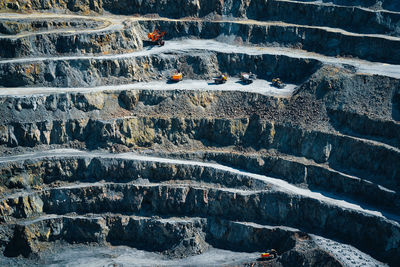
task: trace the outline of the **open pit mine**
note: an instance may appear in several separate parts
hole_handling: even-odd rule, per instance
[[[318,266],[400,266],[400,0],[19,0],[0,0],[0,266]]]

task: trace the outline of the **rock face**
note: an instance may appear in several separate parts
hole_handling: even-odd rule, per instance
[[[105,23],[103,21],[93,20],[89,20],[69,19],[71,20],[63,19],[58,19],[54,18],[56,19],[50,21],[46,20],[41,20],[25,19],[16,21],[12,19],[4,19],[0,20],[0,33],[7,35],[13,35],[31,32],[46,31],[58,29],[79,29],[83,30],[89,28],[105,27]]]
[[[105,9],[114,13],[121,14],[145,14],[152,13],[160,15],[162,17],[176,18],[191,17],[204,17],[211,14],[221,16],[227,16],[241,18],[246,18],[261,21],[283,21],[289,23],[304,25],[326,26],[340,28],[354,32],[367,33],[379,33],[400,35],[398,24],[400,17],[398,14],[385,11],[380,11],[378,17],[374,11],[361,8],[335,7],[327,5],[297,3],[294,1],[265,1],[261,0],[243,1],[234,1],[200,0],[186,3],[169,0],[170,1],[151,1],[141,2],[140,0],[129,2],[123,0],[119,1],[115,1],[105,0],[103,4]],[[368,22],[368,27],[363,27],[365,22]],[[174,6],[180,6],[184,8],[171,8]]]
[[[67,10],[73,12],[80,12],[86,14],[92,12],[102,12],[102,0],[41,0],[5,0],[0,3],[0,9],[3,9],[15,11],[21,11],[44,10]]]
[[[268,0],[234,1],[230,0],[162,1],[89,0],[39,1],[19,0],[0,2],[0,266],[26,266],[63,264],[61,253],[70,260],[83,257],[90,250],[115,252],[94,253],[100,265],[122,266],[120,249],[124,247],[130,256],[124,260],[140,264],[139,254],[158,265],[197,265],[278,266],[396,266],[400,260],[400,53],[400,7],[395,0],[344,1],[340,0],[308,1]],[[149,41],[147,34],[156,29],[166,31],[164,47]],[[271,249],[277,250],[277,258],[259,263],[259,254]],[[183,72],[183,81],[175,84],[166,80],[176,71]],[[246,84],[238,78],[249,71],[258,77],[250,84]],[[217,85],[211,80],[222,73],[229,77],[225,84]],[[279,77],[286,85],[282,88],[275,88],[272,80]],[[74,256],[68,255],[68,248],[78,251]]]
[[[119,245],[127,244],[152,251],[162,251],[166,254],[176,256],[202,253],[208,246],[205,240],[220,248],[228,248],[238,244],[242,245],[241,252],[251,251],[259,247],[275,247],[282,251],[290,251],[296,246],[296,262],[303,262],[303,266],[313,266],[316,258],[329,266],[342,266],[331,255],[319,249],[308,249],[316,245],[308,235],[297,230],[287,229],[277,227],[273,228],[266,228],[259,225],[248,225],[238,222],[229,222],[224,220],[195,218],[185,219],[157,219],[145,217],[129,216],[108,216],[104,218],[74,218],[65,216],[57,218],[51,218],[17,229],[10,245],[14,246],[12,250],[6,247],[6,253],[15,254],[31,252],[37,252],[45,241],[53,239],[64,239],[75,243],[90,242],[108,242]],[[294,252],[282,254],[285,255],[272,265],[274,266],[285,265],[293,262]],[[79,239],[75,237],[79,232]],[[80,233],[85,232],[84,237]],[[267,235],[272,238],[266,239]],[[281,240],[286,240],[284,244]],[[228,234],[233,232],[237,234]]]
[[[333,3],[335,4],[347,6],[356,5],[369,8],[384,9],[396,11],[400,11],[400,7],[398,2],[393,0],[379,0],[381,1],[373,0],[357,0],[350,2],[346,0],[322,0],[322,2],[327,3]],[[307,0],[304,2],[312,2],[315,0]],[[299,0],[294,0],[297,1]]]
[[[22,163],[31,167],[25,168],[31,175],[31,184],[25,183],[25,187],[45,185],[41,192],[30,194],[23,198],[10,198],[3,200],[1,207],[3,219],[7,221],[17,218],[30,218],[44,214],[85,214],[89,213],[156,214],[163,216],[197,216],[235,221],[243,221],[276,225],[282,224],[316,232],[348,242],[360,248],[385,258],[397,260],[398,246],[394,244],[389,250],[383,249],[379,252],[374,244],[386,244],[391,237],[400,235],[398,224],[387,220],[340,208],[302,196],[297,196],[273,189],[260,190],[269,186],[260,180],[239,173],[232,176],[230,172],[225,173],[216,166],[211,164],[200,167],[184,161],[176,166],[161,162],[154,166],[157,160],[138,162],[126,160],[108,159],[97,159],[89,160],[85,157],[68,159],[65,163],[62,159],[55,162],[51,159],[37,162],[29,160]],[[130,222],[125,219],[106,219],[107,223],[96,219],[99,226],[86,225],[89,231],[101,231],[95,234],[88,233],[86,237],[70,232],[74,230],[56,230],[64,234],[58,238],[69,241],[70,237],[79,242],[107,242],[122,244],[134,242],[140,243],[139,248],[146,248],[147,241],[157,250],[163,251],[171,249],[163,246],[172,244],[160,238],[159,245],[155,245],[144,229],[137,234],[124,232],[128,230],[113,230],[113,223],[134,231]],[[32,238],[37,235],[29,228],[16,228],[10,246],[24,246],[33,247]],[[218,248],[227,243],[233,250],[236,246],[234,240],[221,240],[216,231],[221,231],[220,226],[210,225],[211,244],[216,243]],[[205,245],[203,233],[192,233],[180,238],[194,240],[185,242],[194,243],[192,248],[199,253]],[[63,186],[53,189],[44,189],[49,185],[57,183],[75,183],[77,178],[84,183],[80,185]],[[174,185],[177,180],[187,181],[197,177],[195,181],[200,184],[189,187],[184,184]],[[41,241],[51,240],[52,230],[45,230],[45,237],[39,237]],[[130,184],[129,180],[141,179],[145,176],[148,180],[139,184]],[[249,244],[241,248],[245,251],[253,251],[258,246]],[[114,181],[110,183],[97,184],[93,179]],[[2,170],[14,173],[16,166],[10,166]],[[347,223],[361,226],[356,229],[342,226]],[[282,253],[289,249],[277,244],[275,245]],[[287,240],[271,235],[272,240]],[[146,241],[141,242],[140,234],[146,236]],[[124,238],[132,235],[139,241]],[[44,218],[43,222],[55,220],[55,218]],[[39,221],[33,220],[30,224],[36,225]],[[23,245],[18,243],[21,239],[25,240]],[[26,236],[22,239],[21,230]],[[42,175],[44,167],[47,174]],[[94,183],[86,186],[87,181]],[[208,186],[215,183],[218,187]],[[35,170],[28,170],[35,165]],[[371,224],[375,230],[371,232]],[[66,222],[63,227],[69,227]],[[369,240],[374,240],[373,246]],[[89,170],[82,173],[82,169]],[[103,232],[109,230],[108,234]]]
[[[261,62],[259,66],[254,66],[250,69],[260,77],[267,78],[273,74],[280,74],[290,82],[299,82],[309,75],[319,64],[316,60],[309,60],[295,59],[282,56],[237,54],[216,52],[205,55],[198,53],[178,54],[174,57],[161,55],[137,56],[116,59],[112,58],[95,59],[97,58],[62,60],[48,60],[18,63],[5,61],[0,67],[0,85],[8,87],[29,86],[37,86],[41,85],[67,87],[94,86],[127,83],[133,81],[148,81],[167,76],[168,73],[177,68],[184,69],[187,74],[186,78],[197,79],[208,79],[214,72],[226,72],[233,76],[238,74],[253,61]],[[294,72],[286,73],[286,65],[292,66]],[[242,62],[239,64],[233,65],[234,62]]]
[[[295,131],[283,126],[269,124],[265,122],[250,121],[245,119],[231,120],[218,119],[182,120],[178,118],[166,119],[138,118],[128,118],[123,120],[101,121],[55,121],[52,126],[44,127],[45,133],[40,130],[42,123],[34,125],[30,124],[18,124],[8,130],[13,138],[7,138],[12,142],[16,141],[19,145],[31,147],[43,144],[61,144],[76,141],[87,142],[87,146],[91,148],[107,147],[115,143],[125,145],[129,147],[150,147],[158,143],[172,142],[178,145],[189,142],[193,139],[208,145],[226,146],[247,144],[260,148],[273,148],[279,151],[306,157],[321,163],[329,161],[334,165],[348,164],[355,169],[358,165],[364,169],[364,162],[377,162],[377,166],[369,165],[368,170],[377,174],[381,173],[393,178],[393,181],[389,180],[381,181],[391,187],[398,188],[398,182],[395,175],[399,154],[395,151],[382,147],[377,147],[372,143],[363,143],[356,139],[317,132],[311,132]],[[260,140],[260,143],[249,143],[246,139],[246,132],[251,131],[256,131],[263,128],[267,130],[256,133],[255,140]],[[352,147],[363,146],[365,154],[349,158]],[[334,144],[334,150],[327,155],[326,144]],[[46,137],[46,132],[49,132],[50,139],[41,139]],[[388,160],[381,155],[391,155]],[[182,134],[186,132],[190,135]]]
[[[165,29],[168,33],[166,38],[197,37],[208,39],[216,38],[225,39],[233,39],[240,42],[256,45],[270,45],[297,48],[330,56],[351,56],[373,61],[392,63],[400,63],[400,57],[394,52],[399,50],[399,44],[398,37],[384,37],[380,35],[362,35],[330,30],[324,27],[310,27],[294,24],[283,25],[278,23],[260,22],[251,25],[245,21],[220,20],[212,21],[186,20],[172,20],[164,19],[158,20],[143,18],[145,19],[122,20],[121,31],[106,31],[110,26],[99,32],[61,34],[55,33],[32,35],[21,35],[14,39],[0,38],[0,43],[4,48],[0,56],[6,58],[55,54],[107,53],[114,52],[129,52],[142,48],[141,38],[146,38],[147,32],[152,31],[156,28]]]
[[[0,57],[5,58],[11,58],[29,56],[64,54],[76,54],[99,53],[107,54],[111,52],[122,52],[133,51],[142,48],[142,41],[139,37],[135,29],[122,27],[117,31],[107,31],[108,27],[98,26],[103,21],[92,22],[91,20],[82,22],[83,25],[88,24],[90,28],[97,28],[101,27],[105,29],[100,32],[84,32],[88,30],[82,30],[83,32],[79,33],[81,26],[74,24],[70,34],[48,33],[44,34],[39,31],[37,34],[33,35],[22,33],[11,39],[0,37],[0,46],[4,48],[0,53]],[[47,79],[51,79],[58,75],[61,67],[50,66],[52,74],[47,74]],[[18,28],[22,28],[26,25],[19,25],[23,22],[15,23]],[[41,71],[36,68],[36,75]],[[12,31],[5,28],[3,31]]]

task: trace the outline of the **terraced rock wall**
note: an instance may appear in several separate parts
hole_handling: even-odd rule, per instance
[[[19,38],[15,38],[11,39],[7,38],[0,38],[0,45],[5,48],[1,50],[0,57],[5,58],[15,58],[27,56],[33,56],[57,54],[76,54],[99,53],[107,54],[111,52],[115,52],[122,51],[126,52],[131,51],[131,52],[142,48],[142,40],[137,34],[133,28],[114,32],[101,32],[87,33],[86,35],[78,34],[65,35],[53,34],[43,34],[23,36]]]
[[[144,4],[137,1],[133,3],[125,1],[110,1],[104,0],[104,8],[114,13],[131,14],[146,14],[153,13],[163,17],[175,18],[192,17],[204,17],[210,14],[238,18],[245,18],[258,21],[280,21],[304,25],[326,26],[345,29],[354,32],[366,33],[399,34],[399,23],[399,14],[381,11],[377,17],[373,11],[359,8],[354,8],[331,6],[326,6],[318,4],[311,4],[298,3],[291,1],[266,1],[262,0],[244,1],[217,1],[209,0],[195,1],[189,4],[175,1],[147,2]],[[184,8],[170,8],[175,5]],[[363,27],[364,23],[368,23],[369,27]]]
[[[174,165],[165,162],[155,166],[153,162],[136,163],[128,160],[88,160],[84,158],[55,162],[51,161],[25,162],[29,166],[34,167],[33,184],[40,187],[59,182],[70,183],[77,179],[81,181],[81,185],[60,186],[54,189],[47,189],[22,197],[4,199],[1,208],[3,218],[28,218],[46,213],[62,215],[73,212],[78,214],[95,213],[99,214],[107,212],[128,214],[132,212],[136,214],[158,214],[168,216],[184,216],[217,217],[221,219],[257,222],[276,224],[285,224],[346,241],[364,250],[377,252],[375,245],[369,245],[371,240],[382,245],[388,242],[386,238],[399,234],[398,225],[385,220],[355,212],[336,208],[329,204],[313,200],[306,196],[294,196],[284,191],[278,192],[273,188],[263,186],[262,180],[247,177],[245,173],[237,175],[219,169],[212,165],[201,167],[191,166],[189,161]],[[381,250],[379,257],[396,260],[398,246],[394,245],[388,250]],[[162,184],[163,181],[185,181],[195,178],[195,182],[200,182],[199,186],[189,187],[184,185]],[[357,230],[342,226],[350,221],[354,224],[362,224],[369,228],[374,225],[375,232],[361,227]],[[146,180],[137,185],[125,184],[127,176],[131,180],[146,178]],[[114,236],[112,228],[104,228],[101,222],[101,231],[110,230],[107,240],[112,242]],[[91,242],[104,242],[103,232]],[[53,231],[49,230],[49,234],[42,241],[50,240]],[[88,224],[89,233],[98,228]],[[96,179],[114,182],[95,183]],[[58,238],[69,238],[71,233],[62,231],[67,236]],[[168,250],[168,247],[155,246],[161,250]],[[223,186],[216,188],[208,184]],[[261,208],[266,204],[270,208]],[[46,174],[41,174],[44,167]],[[126,168],[130,173],[123,173]],[[258,190],[254,192],[248,191],[249,189]],[[167,244],[160,241],[160,246]],[[225,243],[220,238],[218,242]],[[37,224],[34,220],[30,224]],[[237,187],[241,190],[232,189]],[[218,174],[222,171],[223,175]]]
[[[81,13],[99,12],[101,13],[103,11],[102,6],[102,0],[48,0],[5,0],[0,3],[0,9],[14,11],[21,11],[44,10],[67,10],[73,12],[83,12]]]
[[[117,59],[110,58],[94,59],[50,60],[26,63],[11,63],[0,64],[0,85],[8,87],[33,86],[43,85],[47,86],[70,87],[93,86],[128,83],[132,81],[148,81],[167,77],[171,71],[178,68],[184,70],[188,79],[209,79],[215,72],[224,72],[234,76],[247,69],[263,78],[279,74],[286,80],[292,82],[299,82],[309,75],[318,66],[318,62],[311,60],[304,61],[283,56],[259,55],[255,56],[233,53],[190,53],[190,55],[179,54],[166,56],[162,55],[141,56],[129,58]],[[291,66],[294,70],[287,72],[287,66]],[[251,63],[260,62],[256,65]]]
[[[202,263],[218,265],[222,262],[209,251],[226,256],[223,263],[238,266],[263,265],[256,260],[262,252],[274,248],[278,253],[276,258],[266,263],[270,266],[395,266],[400,260],[400,165],[400,67],[399,10],[395,1],[260,1],[57,1],[20,1],[0,2],[0,88],[0,233],[0,265],[71,264],[70,259],[83,259],[89,250],[113,249],[112,258],[96,252],[94,259],[104,265],[122,265],[120,248],[128,250],[128,260],[140,264],[140,253],[156,265],[190,263],[206,258]],[[167,31],[164,47],[148,41],[147,33],[155,29]],[[239,79],[241,72],[252,72],[258,77],[249,85]],[[176,70],[183,72],[183,81],[175,84],[166,80]],[[216,85],[212,78],[223,73],[229,77],[225,84]],[[283,88],[274,87],[272,80],[278,77],[286,84]],[[79,250],[75,256],[68,255],[68,248]]]
[[[356,0],[352,1],[346,0],[322,0],[323,3],[331,3],[339,5],[350,6],[358,5],[359,6],[376,9],[385,9],[389,10],[398,11],[400,10],[400,7],[398,2],[394,0]],[[300,1],[302,2],[315,2],[315,0],[302,0]],[[293,1],[299,1],[301,0],[295,0]]]

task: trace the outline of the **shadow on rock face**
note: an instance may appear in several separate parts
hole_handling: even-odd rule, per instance
[[[26,233],[27,233],[25,227],[18,225],[17,224],[14,231],[14,235],[11,241],[6,246],[4,251],[4,255],[7,257],[17,257],[21,255],[25,257],[29,257],[32,252],[34,252],[30,241],[29,238]]]

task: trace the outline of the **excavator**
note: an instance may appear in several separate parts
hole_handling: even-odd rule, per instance
[[[228,75],[222,74],[220,76],[213,78],[215,84],[223,84],[227,82],[228,79],[227,76]]]
[[[275,78],[273,79],[272,80],[272,85],[277,88],[281,89],[285,87],[286,85],[279,79],[281,78]]]
[[[259,259],[257,260],[261,261],[264,261],[273,259],[277,258],[278,254],[276,250],[274,249],[272,249],[266,252],[261,254]]]
[[[172,83],[176,83],[182,81],[183,79],[183,74],[181,72],[177,71],[175,72],[169,77],[168,82]]]
[[[161,32],[160,30],[156,29],[153,32],[149,33],[148,32],[148,37],[151,41],[152,42],[158,44],[159,46],[163,46],[165,43],[163,39],[164,35],[165,37],[166,32],[164,31]]]
[[[251,73],[242,73],[240,74],[240,78],[241,82],[245,84],[249,84],[253,83],[254,80],[256,80],[256,75],[250,72]]]

